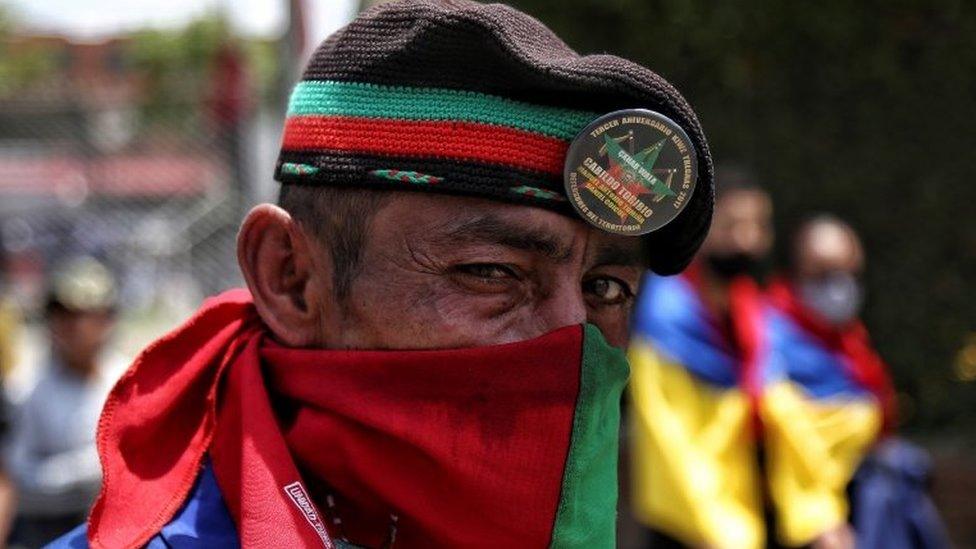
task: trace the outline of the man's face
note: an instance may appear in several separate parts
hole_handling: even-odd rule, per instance
[[[703,253],[718,256],[746,255],[755,259],[762,259],[770,252],[773,242],[772,215],[772,204],[767,194],[757,190],[734,190],[726,193],[716,204],[711,229],[702,249]]]
[[[410,349],[470,347],[506,343],[533,338],[568,325],[590,322],[597,325],[612,345],[626,345],[630,311],[642,273],[639,239],[606,234],[564,216],[538,208],[512,205],[482,199],[402,193],[382,207],[372,220],[360,270],[340,308],[341,312],[332,325],[322,327],[325,347],[361,349]]]
[[[53,350],[60,360],[70,368],[86,371],[95,365],[95,361],[107,342],[114,324],[112,313],[105,311],[73,311],[56,306],[49,314],[48,323]]]

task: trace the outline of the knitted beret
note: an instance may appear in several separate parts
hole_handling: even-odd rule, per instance
[[[647,68],[613,55],[578,55],[539,21],[503,4],[484,5],[464,0],[408,0],[385,3],[367,11],[320,44],[291,96],[275,178],[284,184],[337,185],[435,192],[482,197],[545,208],[576,218],[580,217],[568,202],[562,174],[568,145],[583,128],[604,113],[624,109],[649,109],[665,115],[686,131],[697,154],[698,182],[686,206],[670,224],[641,237],[647,247],[648,267],[661,275],[682,271],[702,242],[710,223],[713,200],[713,166],[705,136],[692,108],[672,85]]]

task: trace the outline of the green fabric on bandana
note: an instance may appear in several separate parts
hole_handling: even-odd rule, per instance
[[[572,437],[551,544],[552,548],[615,547],[615,532],[618,489],[617,473],[618,465],[618,443],[621,395],[629,375],[629,366],[624,353],[608,344],[597,327],[588,323],[585,328],[581,377]]]

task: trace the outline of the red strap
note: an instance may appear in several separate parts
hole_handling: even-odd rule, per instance
[[[218,426],[210,451],[216,478],[235,523],[243,547],[333,547],[326,528],[325,521],[313,502],[288,450],[272,410],[262,375],[259,356],[260,336],[249,339],[247,347],[227,374],[217,417]],[[330,451],[325,445],[321,451]]]
[[[740,375],[740,382],[750,401],[753,412],[754,427],[757,435],[761,429],[761,423],[758,411],[762,392],[761,361],[767,345],[765,329],[764,306],[761,292],[755,281],[747,277],[738,277],[729,285],[729,310],[732,332],[741,356],[742,368]]]
[[[102,489],[89,518],[88,539],[92,547],[113,549],[142,546],[170,520],[182,505],[196,478],[213,434],[218,381],[223,370],[260,331],[248,292],[236,290],[208,300],[197,314],[185,324],[148,347],[134,362],[109,394],[99,422],[97,442],[103,473]]]

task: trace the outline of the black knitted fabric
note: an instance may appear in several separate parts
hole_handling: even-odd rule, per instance
[[[311,57],[302,79],[468,90],[535,104],[601,113],[634,108],[650,109],[669,117],[684,129],[695,147],[699,171],[696,188],[685,209],[669,224],[641,238],[647,245],[650,269],[659,274],[672,274],[683,270],[699,247],[710,225],[713,202],[713,165],[706,138],[692,108],[674,87],[652,70],[613,55],[578,55],[540,22],[508,6],[459,0],[407,0],[385,3],[367,11],[325,41]],[[577,216],[567,202],[541,201],[507,192],[509,185],[525,183],[565,195],[561,176],[481,162],[451,159],[381,156],[329,150],[301,151],[283,150],[275,177],[284,183],[384,186],[369,172],[390,167],[440,175],[445,181],[439,188],[426,190],[470,194],[544,207],[572,216]],[[283,162],[305,163],[321,168],[313,178],[301,180],[281,171]]]

